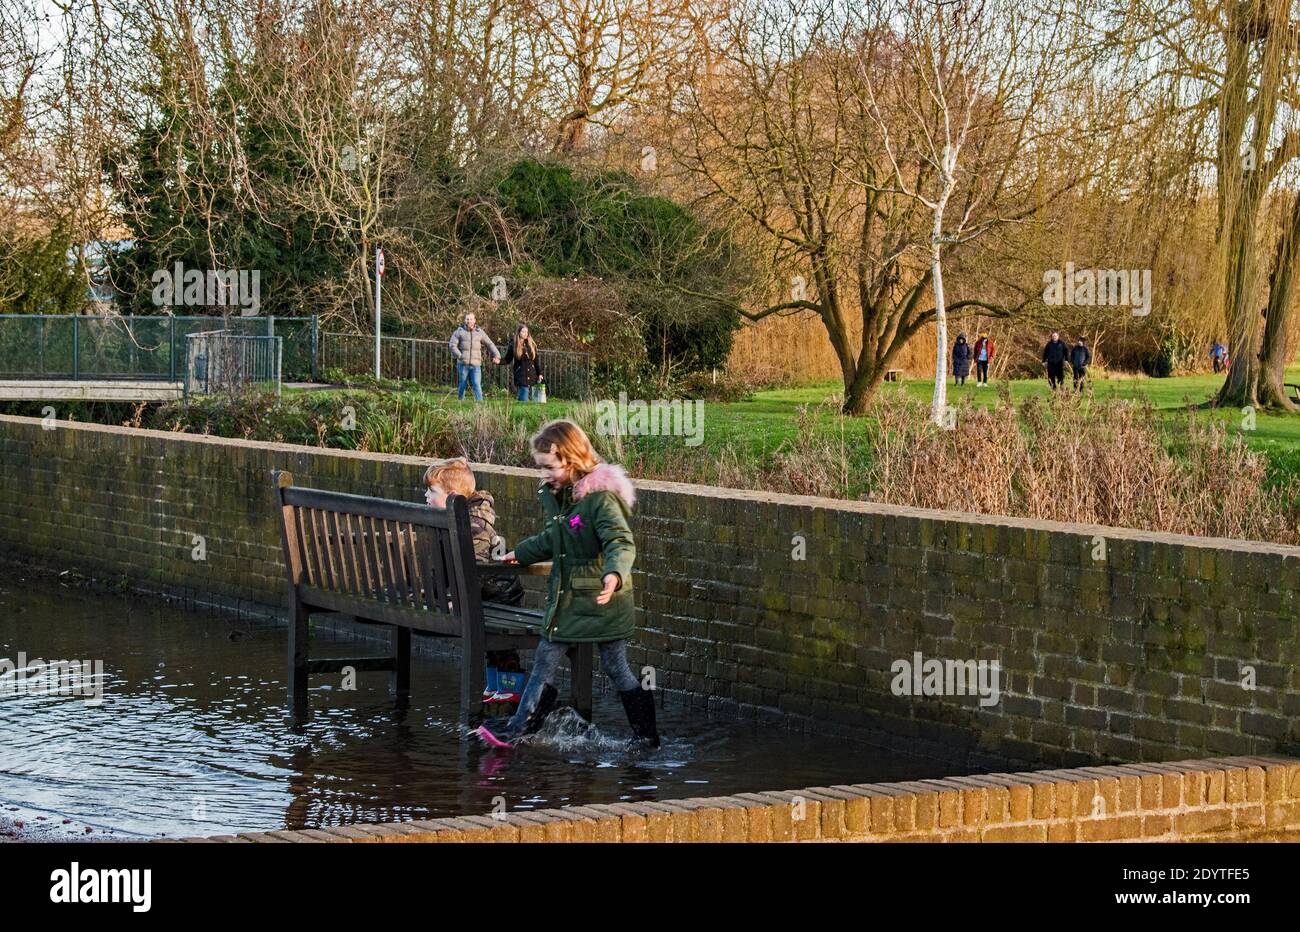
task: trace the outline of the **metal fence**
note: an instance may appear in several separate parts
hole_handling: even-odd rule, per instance
[[[0,314],[0,379],[93,379],[182,381],[186,338],[192,333],[221,329],[235,334],[283,338],[283,374],[291,381],[315,378],[316,343],[319,329],[316,316],[305,318],[188,316],[82,315],[22,315]]]
[[[427,384],[455,386],[457,382],[457,369],[447,341],[384,336],[381,342],[381,374],[386,378],[412,380]],[[348,375],[374,375],[374,335],[321,332],[318,345],[318,370],[337,369]],[[549,396],[572,399],[584,399],[590,397],[590,358],[589,354],[541,349],[539,359]],[[483,391],[512,392],[510,366],[492,364],[489,358],[481,368]]]
[[[335,368],[349,375],[368,375],[374,372],[374,334],[321,333],[318,318],[186,316],[94,315],[30,315],[0,314],[0,379],[139,380],[180,382],[187,377],[186,342],[190,334],[220,331],[234,335],[281,339],[281,379],[289,381],[318,381],[324,369]],[[381,349],[381,372],[387,378],[415,380],[426,384],[456,386],[456,364],[446,341],[384,336]],[[549,396],[582,400],[590,396],[590,355],[542,349],[540,359]],[[482,367],[483,390],[504,393],[511,390],[511,368],[489,363]]]
[[[281,397],[283,338],[276,336],[251,336],[224,330],[190,333],[186,336],[183,378],[184,396],[224,392],[234,395],[251,386],[273,384],[277,399]]]

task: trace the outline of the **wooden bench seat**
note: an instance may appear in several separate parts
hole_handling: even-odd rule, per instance
[[[344,669],[389,671],[400,702],[410,693],[410,632],[461,639],[461,720],[467,724],[480,705],[485,682],[486,650],[534,649],[542,632],[542,611],[481,600],[481,574],[533,574],[549,571],[549,564],[522,567],[517,564],[476,563],[466,498],[450,495],[445,508],[296,487],[290,472],[276,471],[273,475],[279,501],[283,551],[289,587],[289,694],[294,716],[304,719],[308,713],[308,675]],[[308,616],[321,612],[335,612],[365,623],[388,625],[393,629],[394,653],[390,656],[309,660],[308,653]],[[591,715],[592,645],[586,644],[570,648],[574,707],[587,718]]]

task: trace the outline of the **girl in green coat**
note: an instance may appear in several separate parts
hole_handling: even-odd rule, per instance
[[[538,493],[545,522],[542,531],[524,540],[504,560],[527,564],[552,561],[542,634],[527,685],[515,715],[505,725],[484,724],[478,732],[489,744],[504,746],[538,730],[559,696],[552,683],[562,657],[573,643],[596,643],[603,668],[619,693],[636,741],[656,748],[659,744],[652,693],[643,688],[626,661],[627,640],[636,627],[631,572],[636,548],[628,522],[636,492],[622,467],[602,462],[582,429],[567,419],[546,424],[532,439],[533,458],[546,475]]]

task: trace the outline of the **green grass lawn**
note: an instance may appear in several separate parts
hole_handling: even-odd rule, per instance
[[[707,450],[729,446],[754,456],[768,455],[796,432],[796,417],[799,406],[818,406],[839,395],[843,389],[837,381],[757,392],[749,401],[704,403],[704,445]],[[1093,389],[1098,397],[1144,398],[1171,418],[1182,418],[1185,407],[1211,399],[1223,377],[1206,374],[1158,379],[1125,375],[1093,379]],[[1257,413],[1254,430],[1242,430],[1243,415],[1240,410],[1198,410],[1196,417],[1222,419],[1230,433],[1241,435],[1251,447],[1267,453],[1279,470],[1300,475],[1300,416]],[[1032,395],[1047,396],[1049,392],[1045,379],[994,382],[982,389],[970,382],[963,386],[949,385],[949,403],[971,398],[978,404],[990,404],[998,397],[1000,385],[1006,385],[1017,404]],[[543,405],[516,402],[503,394],[485,399],[484,404],[497,409],[509,409],[511,418],[520,417],[532,428],[549,419],[565,416],[573,403],[557,399]],[[883,391],[903,391],[920,401],[929,401],[933,382],[925,378],[884,385]],[[473,406],[473,401],[457,401],[452,389],[422,389],[434,403],[452,408]],[[865,422],[861,419],[851,419],[843,425],[849,439]],[[1300,365],[1288,371],[1288,381],[1300,382]],[[824,425],[840,427],[828,418]]]
[[[788,437],[793,429],[793,416],[799,405],[815,405],[842,393],[842,386],[835,381],[800,387],[760,392],[750,401],[731,404],[712,404],[707,407],[706,429],[740,432],[749,431],[768,436]],[[1097,397],[1144,398],[1159,410],[1178,417],[1189,404],[1199,404],[1211,398],[1222,383],[1222,376],[1208,374],[1157,379],[1125,375],[1092,381]],[[1300,456],[1300,415],[1256,413],[1254,431],[1241,430],[1243,415],[1240,409],[1198,410],[1197,417],[1221,419],[1231,432],[1240,434],[1253,448],[1290,450]],[[1048,397],[1049,390],[1045,379],[992,382],[987,388],[979,388],[970,380],[963,386],[948,385],[949,404],[972,398],[978,404],[989,405],[998,397],[1000,385],[1006,385],[1017,404],[1032,396]],[[927,402],[933,394],[932,379],[913,379],[900,383],[909,396]],[[1287,381],[1300,383],[1300,365],[1287,371]],[[886,385],[884,390],[897,390],[896,386]]]

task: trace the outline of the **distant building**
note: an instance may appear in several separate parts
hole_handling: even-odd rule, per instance
[[[68,252],[69,266],[76,267],[79,260],[84,260],[88,281],[86,295],[87,311],[91,313],[110,313],[123,293],[114,287],[110,279],[109,257],[123,253],[134,247],[134,240],[128,239],[110,240],[92,240],[80,245],[73,245]]]

